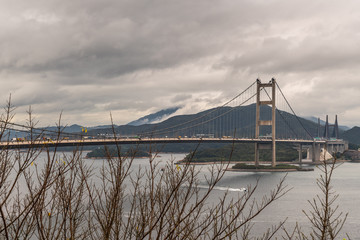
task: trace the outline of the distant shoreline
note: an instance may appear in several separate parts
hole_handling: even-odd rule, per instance
[[[309,168],[303,169],[305,168],[299,169],[236,169],[228,168],[224,170],[226,171],[235,172],[293,172],[310,171],[314,171],[314,169],[313,168]]]

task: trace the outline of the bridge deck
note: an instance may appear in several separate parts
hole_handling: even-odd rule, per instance
[[[62,140],[30,141],[22,141],[0,142],[0,147],[11,148],[9,149],[18,148],[43,147],[52,147],[56,146],[60,147],[71,146],[78,146],[101,145],[130,144],[174,143],[241,143],[268,143],[270,144],[272,140],[263,138],[256,139],[234,138],[115,138],[107,139],[93,139],[71,140]],[[308,145],[314,143],[314,140],[290,139],[277,139],[276,142],[279,143],[286,143],[303,144]],[[344,144],[343,140],[333,140],[329,141],[323,140],[317,140],[316,143],[326,144]]]

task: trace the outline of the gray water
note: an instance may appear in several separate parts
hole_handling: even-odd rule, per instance
[[[219,183],[210,197],[209,201],[217,201],[222,194],[229,190],[230,197],[237,198],[242,188],[247,188],[249,185],[254,186],[258,178],[259,180],[256,196],[260,199],[265,194],[269,194],[270,190],[275,188],[276,184],[287,174],[285,184],[292,189],[284,196],[273,203],[253,221],[255,224],[254,229],[255,233],[262,233],[269,227],[286,219],[286,227],[291,230],[297,222],[301,226],[304,232],[310,232],[310,225],[308,220],[303,211],[309,212],[311,208],[307,200],[311,200],[318,194],[322,196],[316,182],[322,172],[315,166],[314,171],[281,173],[279,172],[255,173],[239,172],[227,172]],[[346,237],[345,233],[348,233],[352,239],[360,239],[360,163],[343,163],[338,166],[334,173],[332,180],[333,189],[339,196],[334,206],[339,205],[338,213],[348,213],[348,218],[338,239],[342,239]],[[181,160],[186,155],[182,154],[159,154],[161,155],[158,159],[160,167],[171,159]],[[145,167],[147,163],[148,159],[136,159],[132,168],[136,168],[140,166]],[[202,176],[209,174],[208,166],[196,166]]]
[[[316,179],[320,177],[321,171],[315,167],[315,171],[305,172],[289,172],[286,177],[286,184],[291,190],[284,196],[275,202],[266,209],[253,221],[255,224],[253,229],[255,235],[265,232],[266,229],[272,225],[277,224],[287,218],[286,226],[289,230],[294,227],[297,222],[305,232],[309,232],[309,222],[302,210],[309,212],[310,208],[308,201],[313,199],[320,191],[316,184]],[[354,239],[360,239],[360,173],[360,163],[343,163],[336,169],[332,179],[334,190],[340,196],[335,204],[339,206],[338,213],[343,212],[349,214],[345,225],[338,239],[345,239],[347,233]],[[269,193],[279,182],[286,174],[277,172],[265,173],[227,172],[214,190],[208,202],[215,202],[227,191],[229,191],[229,197],[236,198],[243,193],[243,188],[248,188],[249,185],[254,186],[259,178],[258,188],[255,195],[260,201],[262,196]],[[162,153],[156,159],[160,168],[166,165],[166,163],[172,160],[180,160],[184,158],[185,154],[168,154]],[[144,158],[134,159],[132,167],[134,171],[140,167],[144,169],[148,166],[148,159]],[[95,169],[99,169],[103,164],[103,160],[96,160],[86,159],[85,161]],[[210,173],[207,166],[196,166],[196,169],[200,171],[200,176],[202,179]],[[206,187],[206,183],[204,179],[200,185]]]

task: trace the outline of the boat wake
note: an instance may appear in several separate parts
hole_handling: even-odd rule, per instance
[[[245,188],[234,188],[226,187],[216,186],[212,189],[222,191],[237,192],[245,192],[248,190]],[[202,189],[208,189],[209,187],[205,185],[199,185],[198,187]]]

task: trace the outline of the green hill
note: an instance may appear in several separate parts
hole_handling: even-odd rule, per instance
[[[348,141],[353,144],[360,145],[360,127],[354,126],[356,127],[351,128],[351,129],[346,131],[341,135],[343,139]]]
[[[233,145],[227,145],[222,147],[216,148],[201,149],[195,152],[193,158],[191,158],[192,153],[188,154],[185,160],[191,159],[191,163],[192,162],[214,162],[223,160],[225,161],[229,160],[231,152]],[[232,155],[231,161],[254,161],[254,152],[255,154],[254,144],[250,143],[244,144],[235,144]],[[292,144],[278,143],[276,151],[277,151],[277,161],[292,161],[298,159],[298,152],[293,147],[295,146]],[[271,161],[272,155],[272,150],[261,150],[259,158],[260,161]],[[307,153],[303,153],[303,157],[305,157]]]

